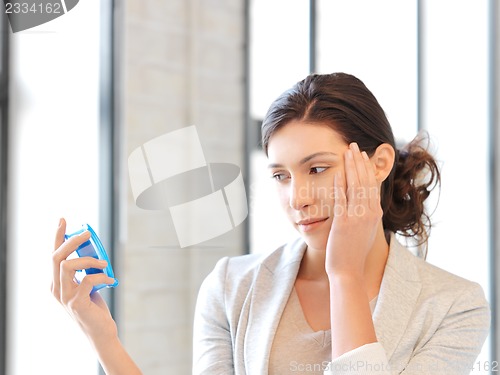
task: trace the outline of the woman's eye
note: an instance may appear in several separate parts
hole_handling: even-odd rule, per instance
[[[282,181],[285,180],[287,176],[285,174],[281,173],[276,173],[272,175],[272,178],[278,181]]]
[[[314,167],[310,168],[310,174],[316,174],[324,172],[324,171],[329,168],[326,167]]]

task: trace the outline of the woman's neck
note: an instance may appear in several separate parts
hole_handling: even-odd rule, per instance
[[[372,247],[366,260],[364,277],[368,295],[370,299],[377,295],[383,275],[388,256],[389,248],[384,231],[381,225],[378,231]],[[297,277],[297,279],[320,282],[328,282],[328,277],[325,268],[325,263],[326,253],[325,249],[316,249],[308,247],[302,260]]]

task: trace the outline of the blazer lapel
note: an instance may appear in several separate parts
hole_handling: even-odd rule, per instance
[[[274,336],[283,311],[293,287],[306,246],[303,242],[297,241],[284,247],[283,253],[277,261],[267,260],[262,263],[257,273],[252,294],[247,328],[245,340],[245,366],[248,374],[262,374],[267,373],[270,354]]]
[[[389,361],[406,329],[413,311],[421,289],[421,284],[419,275],[416,266],[412,260],[413,255],[399,243],[393,234],[391,238],[391,242],[389,255],[380,289],[378,298],[373,317],[377,337],[385,349]]]

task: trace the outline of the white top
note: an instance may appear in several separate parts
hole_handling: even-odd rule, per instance
[[[331,330],[322,330],[314,331],[309,324],[304,314],[295,288],[293,288],[282,315],[272,345],[269,364],[269,375],[299,374],[322,375],[331,360]],[[375,308],[377,296],[370,303],[372,314]]]

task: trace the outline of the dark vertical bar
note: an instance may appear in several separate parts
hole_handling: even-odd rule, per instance
[[[497,0],[489,0],[489,100],[489,160],[490,182],[489,198],[491,202],[490,207],[490,271],[490,304],[492,312],[491,328],[490,332],[491,360],[495,361],[500,358],[498,338],[498,326],[499,316],[498,305],[500,276],[497,271],[500,267],[500,257],[497,255],[500,250],[500,245],[497,234],[500,229],[500,202],[498,198],[498,190],[500,187],[500,154],[498,151],[498,145],[500,145],[500,133],[498,129],[500,125],[500,115],[498,106],[500,87],[500,76],[498,72],[500,64],[500,54],[498,44],[500,41],[500,9]]]
[[[7,198],[8,190],[8,107],[9,69],[9,31],[8,22],[4,12],[0,19],[0,36],[1,40],[0,53],[1,66],[0,75],[0,375],[6,375],[7,345],[7,295],[8,291],[7,286],[7,274],[8,270],[7,263],[8,256],[7,245],[7,228],[8,202]],[[3,12],[4,9],[3,4],[0,8]]]
[[[116,268],[115,256],[116,241],[118,197],[116,180],[117,176],[117,138],[115,122],[115,92],[114,61],[115,57],[114,44],[114,0],[101,0],[100,11],[100,54],[99,101],[99,191],[99,205],[100,235],[114,268]],[[115,315],[115,289],[109,289],[102,293],[108,305],[112,315]],[[105,373],[100,367],[100,375]]]
[[[255,146],[255,125],[251,118],[250,111],[250,56],[251,28],[250,5],[250,0],[244,0],[244,18],[243,25],[244,39],[243,74],[244,78],[243,113],[244,118],[243,121],[245,129],[243,133],[245,138],[243,143],[244,145],[244,165],[242,173],[247,194],[247,202],[249,205],[250,195],[250,154]],[[248,254],[250,251],[250,220],[248,216],[245,221],[244,236],[244,253]]]
[[[317,0],[310,0],[309,7],[309,73],[317,73],[317,45],[316,47],[317,41]]]
[[[115,142],[114,111],[114,92],[113,61],[114,57],[113,46],[113,0],[101,0],[101,7],[100,60],[99,99],[100,103],[99,108],[99,150],[100,154],[99,161],[99,204],[100,234],[109,256],[113,259],[114,251],[114,236],[115,230],[114,226],[115,196],[115,153],[116,147]],[[111,301],[110,309],[113,307],[113,298]]]
[[[417,0],[416,6],[417,18],[417,85],[417,131],[420,131],[424,129],[423,118],[424,105],[423,100],[423,94],[424,70],[423,66],[424,40],[423,31],[424,3],[423,5],[424,0]]]

